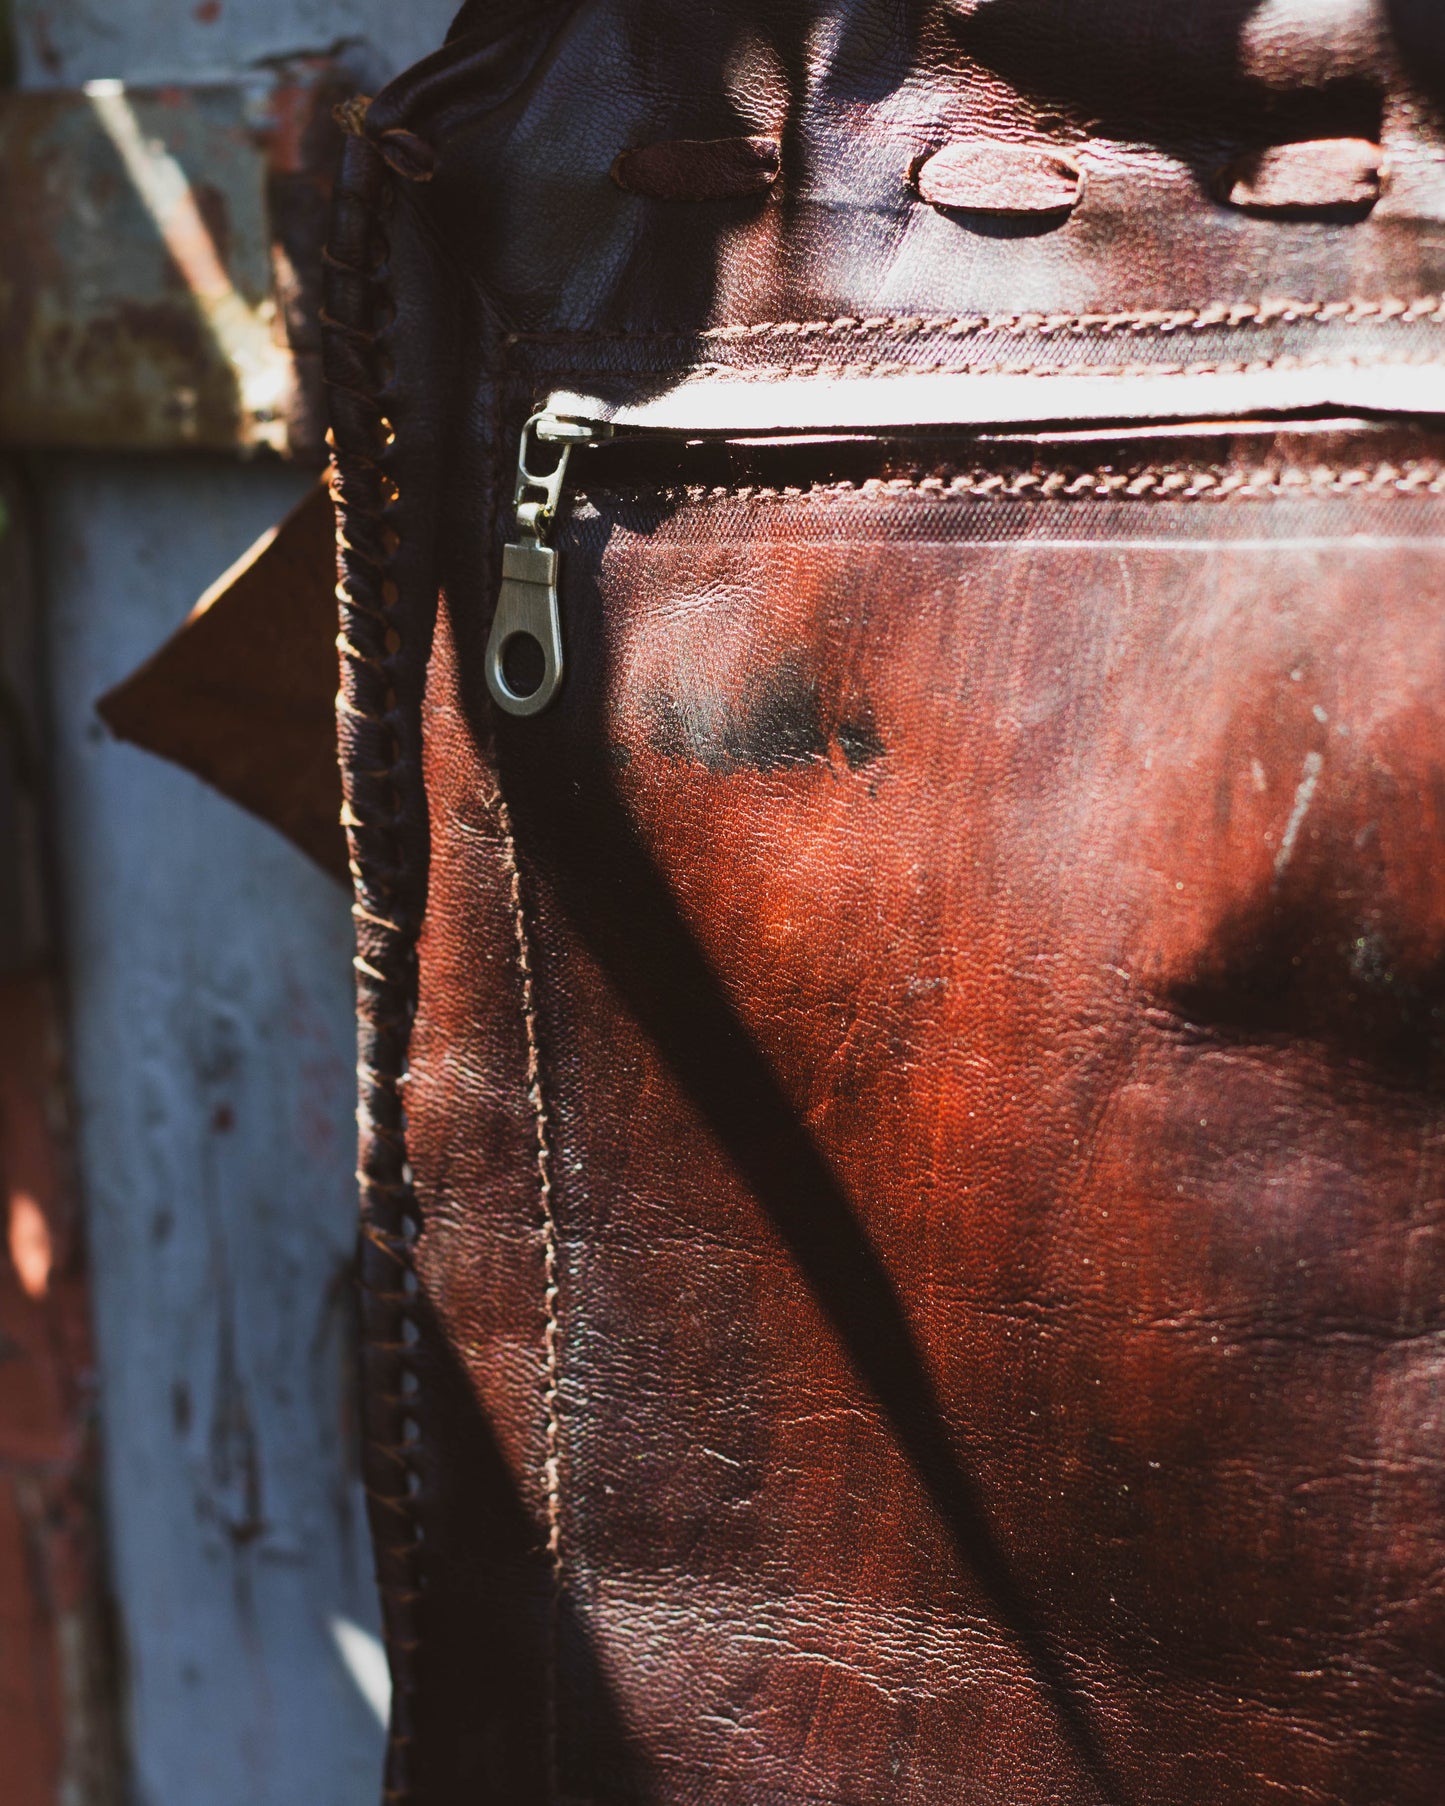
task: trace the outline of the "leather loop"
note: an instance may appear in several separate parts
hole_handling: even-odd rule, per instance
[[[678,140],[623,151],[610,167],[613,181],[625,191],[655,199],[674,201],[708,201],[759,194],[771,187],[780,174],[780,147],[776,140],[764,137],[738,137],[704,141]]]
[[[921,198],[941,210],[956,210],[1008,216],[1067,214],[1077,206],[1084,193],[1084,173],[1078,162],[1063,152],[1020,144],[962,140],[945,146],[916,163],[911,176]]]

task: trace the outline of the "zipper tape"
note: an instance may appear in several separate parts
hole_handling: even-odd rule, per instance
[[[1042,374],[929,372],[867,376],[822,376],[764,380],[694,379],[649,396],[553,392],[544,411],[565,421],[691,436],[1015,425],[1035,423],[1134,422],[1243,417],[1322,410],[1410,415],[1445,415],[1445,366],[1442,362],[1274,363],[1223,370],[1205,368],[1122,376],[1093,372],[1086,366]]]
[[[544,542],[562,495],[571,449],[626,433],[653,433],[687,439],[789,434],[904,432],[926,427],[989,428],[1063,422],[1073,427],[1106,421],[1134,424],[1293,415],[1321,410],[1406,416],[1445,413],[1445,365],[1396,363],[1272,365],[1238,371],[1196,370],[1118,377],[1085,370],[1047,375],[914,373],[878,378],[799,378],[777,381],[689,380],[653,396],[619,400],[558,390],[527,422],[521,434],[514,499],[517,536],[503,548],[501,589],[485,656],[487,687],[500,710],[519,717],[547,709],[560,688],[564,666],[556,552]]]

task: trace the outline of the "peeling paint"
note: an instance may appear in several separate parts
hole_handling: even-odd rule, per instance
[[[330,108],[354,83],[332,59],[309,56],[231,84],[133,89],[118,81],[91,82],[81,91],[0,94],[0,440],[22,445],[86,448],[268,450],[310,462],[320,461],[324,439],[315,325],[325,216],[338,140]]]
[[[789,664],[768,673],[735,696],[699,681],[671,693],[654,695],[644,705],[650,745],[665,758],[698,763],[714,774],[748,769],[764,773],[832,761],[835,749],[841,765],[856,773],[881,758],[885,749],[867,705],[834,708],[826,703],[815,680]]]

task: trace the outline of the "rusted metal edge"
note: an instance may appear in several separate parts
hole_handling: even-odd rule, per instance
[[[318,322],[322,245],[340,133],[331,109],[355,90],[354,76],[333,56],[300,57],[227,84],[141,88],[100,81],[81,90],[0,94],[0,443],[20,446],[125,450],[266,451],[318,465],[325,453]]]

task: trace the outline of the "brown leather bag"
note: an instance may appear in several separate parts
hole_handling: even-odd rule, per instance
[[[330,255],[329,359],[342,546],[342,742],[360,950],[367,1468],[396,1688],[387,1798],[423,1806],[544,1802],[1435,1806],[1445,1785],[1445,988],[1445,461],[1445,15],[1436,7],[1143,0],[602,0],[471,3],[440,53],[354,109]]]

